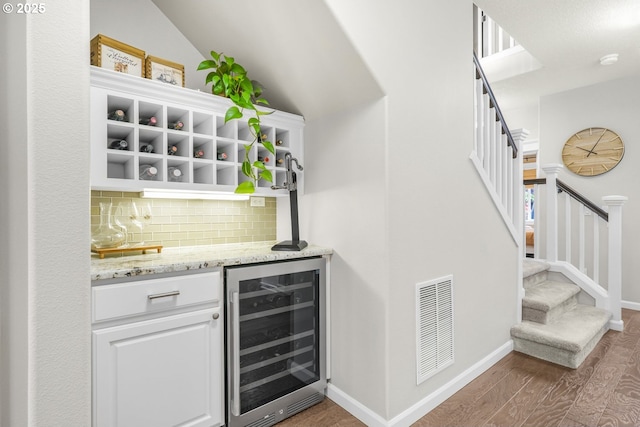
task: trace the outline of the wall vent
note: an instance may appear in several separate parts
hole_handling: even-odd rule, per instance
[[[454,362],[453,313],[453,276],[451,275],[430,281],[416,284],[416,328],[417,350],[417,384],[419,384]]]

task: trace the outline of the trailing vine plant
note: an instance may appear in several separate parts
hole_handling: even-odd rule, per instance
[[[225,124],[232,120],[243,118],[245,110],[251,110],[255,115],[249,118],[247,123],[253,139],[250,144],[244,146],[245,151],[242,166],[242,173],[250,179],[239,184],[234,192],[246,194],[254,193],[258,178],[273,183],[273,176],[261,160],[250,161],[250,153],[254,145],[259,142],[271,153],[275,155],[274,145],[261,133],[261,116],[270,114],[274,111],[264,111],[257,108],[257,104],[269,106],[268,101],[261,97],[263,88],[258,82],[250,79],[244,67],[237,63],[233,57],[226,56],[222,53],[210,51],[211,59],[202,61],[198,66],[198,70],[212,69],[206,77],[205,84],[212,83],[212,94],[227,97],[235,104],[228,108],[225,114]]]

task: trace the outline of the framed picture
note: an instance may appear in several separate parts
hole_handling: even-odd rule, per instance
[[[146,56],[146,65],[145,72],[146,78],[178,86],[185,86],[184,66],[180,64],[152,56]]]
[[[143,77],[145,71],[144,66],[145,52],[141,50],[118,41],[100,34],[99,34],[91,40],[91,65],[109,69],[127,74]]]

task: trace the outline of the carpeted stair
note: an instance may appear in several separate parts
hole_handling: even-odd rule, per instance
[[[574,369],[578,367],[595,346],[607,330],[611,314],[599,308],[578,303],[579,286],[571,283],[549,280],[548,276],[549,264],[525,258],[523,268],[525,295],[522,304],[523,322],[511,328],[511,333],[516,351]]]

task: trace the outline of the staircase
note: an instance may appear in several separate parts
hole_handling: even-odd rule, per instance
[[[555,280],[550,278],[548,263],[534,260],[525,259],[523,265],[523,283],[525,295],[522,301],[522,322],[511,328],[511,334],[516,351],[574,369],[581,364],[609,328],[609,322],[612,316],[608,311],[578,302],[578,295],[582,289],[563,277]]]

